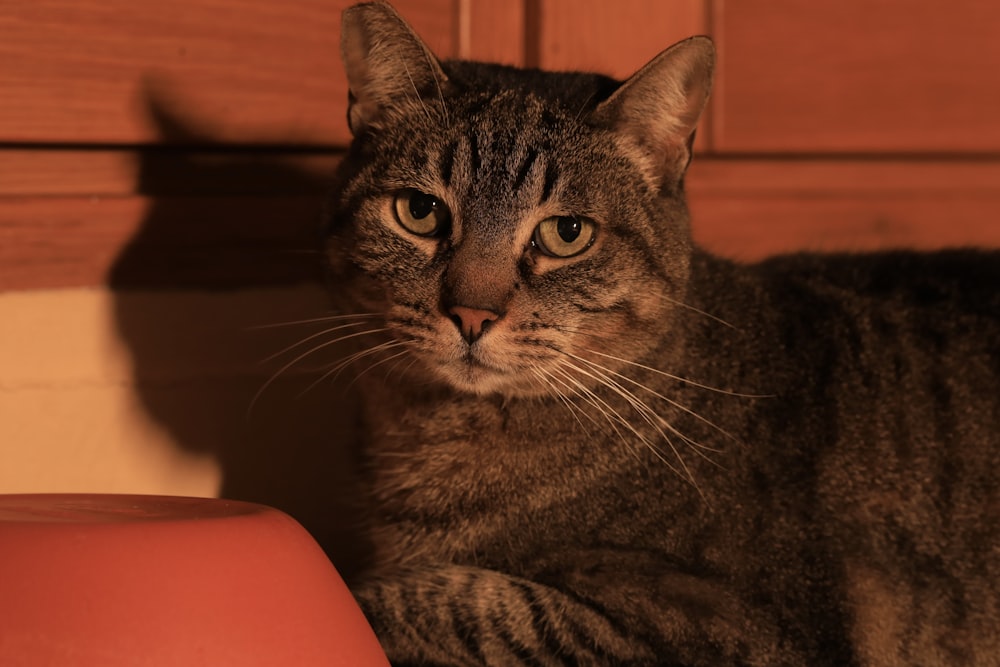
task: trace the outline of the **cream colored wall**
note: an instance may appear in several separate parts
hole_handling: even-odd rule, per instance
[[[296,447],[295,438],[310,440],[320,449],[326,436],[335,443],[339,428],[300,411],[322,416],[328,396],[318,388],[306,402],[294,399],[305,381],[290,373],[263,393],[254,409],[262,419],[247,411],[255,393],[275,370],[277,362],[261,365],[260,360],[305,335],[296,326],[256,329],[255,325],[288,321],[322,313],[323,297],[316,287],[209,293],[176,291],[116,293],[100,288],[0,292],[0,492],[124,492],[214,496],[221,492],[223,458],[243,462],[234,467],[259,464],[260,485],[269,485],[268,468],[276,468],[275,474],[295,475],[268,460]],[[244,495],[254,495],[253,484],[243,484]],[[281,445],[261,444],[268,437]]]
[[[210,455],[186,453],[174,445],[169,435],[147,415],[135,394],[130,355],[113,328],[111,294],[105,289],[69,289],[0,293],[0,400],[0,492],[128,492],[212,496],[218,492],[220,471]]]

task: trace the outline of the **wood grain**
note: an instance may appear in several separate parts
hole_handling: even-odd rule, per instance
[[[525,52],[526,0],[459,0],[459,35],[458,58],[520,66],[525,65]]]
[[[722,40],[719,83],[713,131],[715,149],[723,152],[780,153],[1000,153],[1000,87],[995,84],[1000,65],[1000,40],[996,39],[1000,16],[1000,4],[983,0],[955,0],[946,4],[887,0],[818,3],[812,0],[715,0],[714,31]]]
[[[532,0],[527,6],[535,11],[527,13],[529,38],[537,41],[526,45],[530,65],[545,69],[595,71],[621,79],[629,77],[660,52],[680,40],[709,31],[708,0],[672,0],[668,2],[645,0],[618,0],[612,3],[601,0]],[[696,136],[695,150],[702,152],[711,150],[711,102]]]
[[[344,85],[337,54],[339,10],[351,0],[296,0],[280,6],[267,0],[181,0],[168,6],[112,0],[0,2],[0,142],[15,146],[0,150],[0,290],[93,285],[215,288],[319,280],[318,233],[322,203],[339,151],[322,147],[344,144]],[[746,260],[798,249],[863,250],[887,247],[1000,246],[1000,159],[975,154],[1000,152],[998,87],[983,84],[1000,63],[1000,49],[987,34],[1000,13],[991,3],[959,0],[942,13],[890,0],[865,2],[865,22],[859,22],[860,0],[835,5],[794,0],[742,0],[738,2],[623,0],[612,5],[598,0],[402,0],[394,3],[441,54],[533,64],[555,69],[597,69],[623,78],[676,39],[711,27],[720,43],[722,84],[715,99],[713,141],[703,141],[688,180],[696,239],[717,252]],[[937,151],[951,156],[904,161],[886,155]],[[303,145],[303,150],[271,149],[266,144]]]
[[[61,197],[0,195],[0,290],[111,284],[120,287],[181,287],[214,288],[287,284],[320,280],[319,231],[327,176],[337,156],[234,156],[101,153],[105,168],[91,170],[89,179],[70,180]],[[743,260],[796,250],[870,250],[888,247],[932,248],[967,245],[1000,246],[1000,162],[973,160],[952,161],[770,160],[697,159],[687,181],[696,240],[714,251]],[[50,153],[52,173],[67,173],[78,161],[75,152]],[[139,165],[146,178],[136,183],[121,164]],[[29,184],[44,181],[44,166],[36,159]]]
[[[736,259],[753,260],[779,253],[798,251],[868,251],[893,248],[928,250],[949,247],[980,246],[1000,249],[1000,162],[989,160],[910,161],[896,160],[764,160],[702,159],[694,162],[687,182],[695,239],[711,250]]]
[[[300,194],[319,195],[327,191],[336,165],[343,153],[335,151],[299,153],[256,150],[226,151],[200,150],[116,149],[91,150],[81,149],[38,149],[0,149],[0,197],[35,197],[150,195],[188,195],[267,196]]]
[[[344,145],[348,138],[345,122],[346,84],[339,58],[339,16],[352,0],[176,0],[160,4],[127,0],[0,0],[0,142],[131,144],[162,142],[180,144],[230,142],[293,145]],[[396,0],[395,6],[443,57],[457,54],[457,16],[454,0]]]
[[[539,66],[546,69],[598,71],[621,79],[629,76],[662,50],[680,40],[696,34],[704,34],[707,30],[706,0],[673,0],[669,2],[652,2],[648,0],[618,0],[612,3],[605,0],[538,0]]]
[[[317,253],[322,199],[309,197],[129,197],[0,198],[0,291],[110,284],[117,288],[186,288],[209,289],[279,285],[315,281],[321,278],[321,262]]]

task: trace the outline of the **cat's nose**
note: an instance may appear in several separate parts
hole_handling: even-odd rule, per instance
[[[452,306],[447,309],[449,317],[459,329],[463,337],[470,345],[480,338],[493,323],[500,319],[501,315],[489,310],[460,306]]]

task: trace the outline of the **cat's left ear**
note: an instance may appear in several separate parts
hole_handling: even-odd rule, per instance
[[[394,107],[407,100],[440,98],[447,79],[436,57],[410,27],[388,3],[379,1],[360,4],[350,7],[343,12],[341,24],[341,49],[350,91],[348,122],[353,135],[357,135],[370,126],[377,126]]]
[[[598,124],[611,127],[625,135],[650,163],[662,187],[669,187],[680,180],[689,164],[696,125],[706,105],[711,89],[715,57],[714,45],[709,37],[697,36],[678,43],[662,52],[625,82],[592,112],[591,119]]]

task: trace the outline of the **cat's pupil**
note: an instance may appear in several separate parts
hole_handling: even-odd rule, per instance
[[[570,243],[576,240],[579,236],[582,230],[582,225],[577,219],[569,217],[559,217],[557,224],[557,232],[560,238],[566,243]]]
[[[415,193],[410,199],[409,206],[412,217],[417,220],[423,219],[432,214],[437,205],[437,199],[430,195],[419,193]]]

